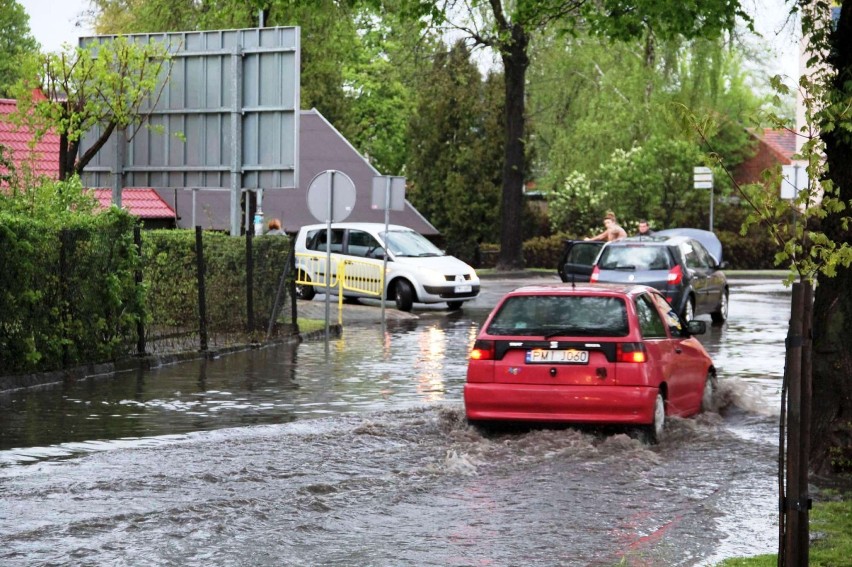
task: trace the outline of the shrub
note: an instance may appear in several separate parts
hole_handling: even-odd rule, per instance
[[[555,270],[564,248],[564,239],[567,237],[562,233],[546,237],[538,237],[528,240],[523,243],[523,252],[526,266],[530,268],[551,268]]]

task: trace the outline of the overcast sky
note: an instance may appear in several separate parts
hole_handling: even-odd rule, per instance
[[[79,37],[93,35],[93,31],[88,26],[83,17],[85,11],[91,8],[90,0],[17,0],[23,5],[30,17],[30,26],[33,36],[41,43],[43,51],[59,51],[64,43],[76,45]],[[766,39],[771,52],[767,57],[766,64],[771,65],[773,73],[779,73],[791,76],[798,76],[798,50],[797,37],[790,26],[784,26],[788,9],[784,0],[742,0],[743,5],[750,13],[757,13],[756,26]]]
[[[41,45],[43,51],[60,51],[64,42],[76,46],[79,37],[94,34],[84,23],[82,27],[77,25],[84,11],[90,8],[89,0],[18,0],[30,16],[29,24],[32,34]]]

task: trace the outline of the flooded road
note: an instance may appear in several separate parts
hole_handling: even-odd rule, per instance
[[[772,280],[734,280],[729,323],[701,337],[719,369],[722,409],[690,420],[671,419],[664,443],[650,448],[622,434],[567,428],[482,434],[466,425],[461,398],[468,350],[481,322],[498,296],[525,281],[495,282],[464,312],[418,311],[419,319],[389,326],[384,336],[379,325],[346,326],[340,339],[276,347],[72,385],[0,395],[0,564],[9,565],[709,565],[727,556],[773,552],[777,537],[777,420],[790,292]]]

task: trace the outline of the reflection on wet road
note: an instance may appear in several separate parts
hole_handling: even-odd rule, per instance
[[[617,565],[704,565],[730,555],[772,552],[777,538],[775,486],[778,399],[790,296],[779,283],[737,282],[731,295],[730,322],[701,337],[719,368],[724,410],[688,420],[672,420],[665,443],[650,448],[624,435],[571,428],[506,432],[484,436],[465,424],[461,402],[467,352],[489,305],[474,304],[461,313],[424,311],[420,320],[389,327],[385,336],[377,325],[349,327],[327,347],[321,342],[280,346],[136,374],[0,396],[0,563],[11,565],[55,564],[234,565]]]

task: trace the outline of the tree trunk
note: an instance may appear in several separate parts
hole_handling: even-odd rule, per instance
[[[69,142],[67,134],[62,133],[59,138],[59,170],[58,177],[59,181],[63,181],[67,179],[73,169],[73,161],[70,167],[68,163],[69,147]]]
[[[510,270],[519,270],[524,268],[522,223],[524,202],[523,197],[523,188],[525,169],[525,152],[524,147],[525,125],[525,77],[529,62],[527,51],[529,39],[522,25],[516,23],[511,26],[511,42],[501,50],[504,69],[506,134],[503,174],[500,240],[500,253],[497,264],[497,269]]]
[[[852,268],[839,266],[836,278],[820,277],[815,291],[813,333],[813,389],[812,436],[810,458],[811,467],[817,474],[852,470],[852,339]],[[825,142],[828,174],[838,191],[840,200],[849,203],[852,195],[852,136],[841,127],[821,135]],[[832,37],[833,52],[828,61],[836,72],[833,88],[848,99],[851,95],[845,84],[852,76],[852,0],[844,0],[836,31]],[[851,213],[848,209],[839,213],[831,213],[823,220],[822,227],[826,235],[838,244],[845,243],[852,245],[852,233],[842,227],[841,217]]]

